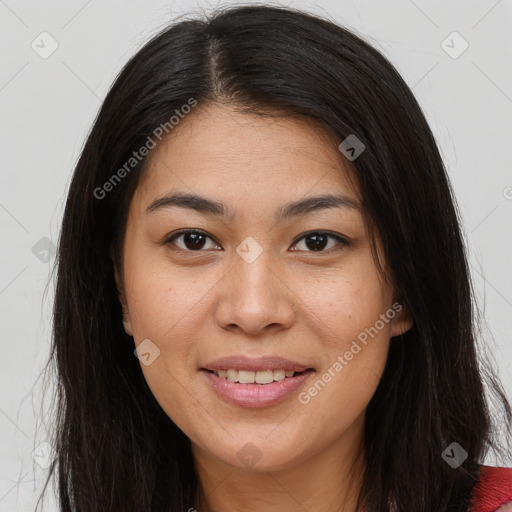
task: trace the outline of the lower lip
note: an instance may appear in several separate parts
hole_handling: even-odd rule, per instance
[[[313,370],[307,370],[293,377],[289,377],[279,381],[275,381],[268,384],[248,384],[234,383],[205,370],[201,370],[219,396],[226,401],[241,407],[250,407],[254,408],[270,406],[282,401],[293,393],[313,372]]]

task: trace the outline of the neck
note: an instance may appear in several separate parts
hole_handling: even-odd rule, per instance
[[[224,512],[228,510],[234,512],[296,512],[301,509],[310,512],[356,512],[357,495],[360,489],[364,463],[362,435],[365,415],[361,415],[343,435],[310,457],[287,464],[285,468],[273,470],[242,468],[226,464],[192,443],[195,464],[199,479],[198,489],[196,495],[195,509],[200,512]]]

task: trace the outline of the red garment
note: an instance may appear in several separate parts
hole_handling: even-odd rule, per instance
[[[469,512],[496,512],[501,506],[512,502],[512,468],[493,467],[482,465],[480,471],[479,478],[472,494],[472,505]]]

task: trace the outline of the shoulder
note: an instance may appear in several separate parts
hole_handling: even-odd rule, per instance
[[[472,494],[470,512],[495,512],[502,506],[512,501],[512,468],[496,467],[481,465],[478,479]]]

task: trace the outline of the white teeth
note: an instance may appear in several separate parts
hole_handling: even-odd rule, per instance
[[[241,383],[254,383],[255,381],[255,372],[253,371],[249,371],[239,370],[238,373],[238,381]]]
[[[259,384],[267,384],[271,382],[273,382],[273,371],[271,370],[268,370],[264,371],[257,371],[255,377],[255,382]]]
[[[274,370],[273,373],[273,378],[275,381],[279,381],[284,379],[286,375],[286,372],[283,370]],[[293,376],[293,373],[295,372],[288,372],[292,374],[288,376]]]
[[[254,383],[263,384],[268,384],[274,381],[281,381],[288,377],[293,377],[295,373],[294,371],[286,371],[283,369],[272,370],[252,371],[230,369],[215,371],[213,373],[221,378],[226,379],[231,382],[237,382],[245,384],[250,384]]]

